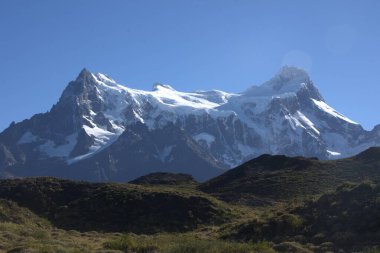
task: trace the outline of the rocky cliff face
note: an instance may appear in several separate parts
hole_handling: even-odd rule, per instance
[[[291,156],[311,156],[323,159],[331,159],[351,156],[369,147],[380,145],[380,126],[375,127],[373,131],[366,131],[357,123],[344,116],[326,104],[323,98],[305,71],[291,67],[283,67],[273,78],[260,86],[254,86],[239,94],[233,94],[220,91],[200,91],[188,93],[176,91],[170,85],[156,84],[151,91],[142,91],[128,88],[118,84],[106,75],[90,73],[87,69],[82,70],[76,80],[69,83],[58,102],[49,112],[36,115],[29,119],[19,123],[13,123],[0,134],[0,169],[2,177],[33,175],[54,175],[99,181],[109,180],[116,181],[125,181],[147,173],[156,171],[183,172],[192,174],[198,179],[203,180],[221,173],[225,169],[236,166],[247,160],[265,153],[272,154],[283,154]]]

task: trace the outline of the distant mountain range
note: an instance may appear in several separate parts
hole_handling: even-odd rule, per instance
[[[367,131],[359,124],[349,119],[332,108],[327,104],[305,71],[292,67],[283,67],[273,78],[259,86],[254,86],[239,94],[234,94],[216,90],[209,91],[179,92],[168,85],[155,84],[152,91],[145,91],[128,88],[117,83],[109,77],[101,73],[93,74],[84,68],[75,80],[69,83],[58,101],[49,112],[35,115],[31,118],[18,123],[13,123],[0,134],[0,175],[4,178],[23,176],[57,176],[74,179],[83,179],[93,181],[128,181],[142,175],[156,171],[189,173],[199,180],[205,180],[217,175],[250,159],[265,154],[279,154],[293,156],[316,157],[323,160],[349,157],[371,147],[380,145],[380,124],[371,131]]]

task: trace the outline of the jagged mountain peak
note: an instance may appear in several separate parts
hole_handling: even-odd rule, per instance
[[[253,86],[244,92],[243,91],[243,95],[251,97],[277,97],[301,94],[308,97],[316,99],[320,101],[325,101],[321,95],[316,87],[315,87],[308,74],[305,70],[299,68],[285,65],[281,68],[274,77],[259,86]]]
[[[297,79],[304,79],[305,81],[309,79],[309,75],[308,74],[304,69],[293,66],[285,65],[281,67],[275,76],[284,80]]]
[[[100,83],[105,84],[110,86],[114,86],[117,85],[116,81],[111,78],[107,75],[102,73],[93,73],[84,67],[80,72],[77,77],[73,82],[77,84],[78,85],[95,86],[99,84]]]
[[[69,83],[63,92],[61,96],[60,100],[65,100],[70,99],[74,96],[78,96],[82,94],[90,89],[95,85],[96,81],[95,77],[94,76],[90,71],[85,68],[83,68],[78,75],[76,79],[70,82]]]
[[[86,68],[83,68],[78,75],[76,79],[76,81],[85,80],[83,79],[87,78],[93,74]]]

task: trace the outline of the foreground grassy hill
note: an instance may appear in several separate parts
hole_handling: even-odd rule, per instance
[[[273,204],[280,202],[287,202],[291,200],[297,200],[301,201],[311,197],[314,197],[333,189],[346,182],[361,182],[364,180],[380,181],[380,148],[370,148],[362,153],[351,158],[329,161],[321,161],[311,158],[295,157],[293,158],[280,155],[273,156],[267,155],[263,155],[206,182],[200,185],[201,190],[227,202],[245,204],[253,206]]]
[[[173,188],[162,186],[123,184],[111,184],[78,182],[53,178],[28,178],[26,179],[4,180],[0,181],[0,198],[12,200],[46,218],[59,228],[87,231],[95,230],[100,231],[150,233],[166,231],[171,232],[180,232],[191,230],[200,225],[216,225],[227,221],[234,216],[231,209],[224,203],[204,193],[188,188]]]
[[[380,184],[375,184],[368,182],[359,184],[345,184],[341,186],[335,191],[323,195],[317,200],[307,202],[295,208],[285,211],[280,211],[272,214],[272,216],[264,219],[255,219],[247,221],[232,228],[225,234],[225,238],[243,241],[259,241],[263,240],[283,242],[273,248],[280,250],[286,248],[289,250],[299,247],[305,247],[305,249],[315,252],[337,252],[341,251],[346,252],[361,252],[363,249],[380,246]]]
[[[139,234],[104,233],[99,230],[83,232],[57,228],[46,219],[38,216],[28,209],[8,200],[0,199],[0,252],[42,252],[51,253],[55,252],[68,253],[86,252],[109,253],[135,252],[140,253],[261,253],[288,252],[304,253],[313,252],[361,252],[376,253],[380,251],[376,249],[380,244],[380,208],[379,204],[380,194],[380,185],[369,183],[363,183],[358,185],[346,184],[314,201],[306,202],[299,206],[286,209],[267,209],[265,215],[246,215],[246,217],[236,216],[229,221],[219,225],[204,225],[187,232],[177,232],[165,233],[164,230],[151,235]],[[149,226],[149,223],[140,222],[140,226]],[[256,211],[242,208],[250,213]]]
[[[2,197],[7,199],[0,199],[0,252],[76,253],[82,252],[105,253],[120,253],[125,252],[148,253],[206,252],[213,253],[244,253],[273,252],[269,244],[265,243],[251,244],[220,240],[217,235],[218,226],[240,217],[239,210],[193,189],[189,185],[185,187],[173,188],[162,186],[144,186],[121,184],[98,184],[63,180],[52,178],[29,178],[25,179],[6,180],[0,181],[0,189]],[[115,233],[115,231],[132,231],[139,233]]]
[[[215,238],[207,237],[200,232],[161,234],[149,235],[124,234],[116,233],[103,233],[95,231],[85,232],[80,232],[73,230],[67,230],[59,229],[53,226],[45,219],[38,216],[29,210],[11,201],[0,199],[0,252],[15,253],[114,253],[132,252],[141,253],[175,253],[179,252],[220,253],[244,253],[273,252],[269,245],[261,243],[259,244],[252,244],[222,241]]]

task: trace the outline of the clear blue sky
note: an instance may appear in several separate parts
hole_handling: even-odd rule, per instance
[[[85,67],[94,72],[106,73],[119,82],[133,88],[150,89],[155,82],[167,83],[179,90],[218,89],[234,92],[242,91],[254,84],[259,84],[270,78],[285,62],[306,68],[328,103],[339,111],[362,124],[366,129],[370,129],[380,121],[380,0],[279,0],[275,1],[237,0],[102,0],[68,0],[62,1],[40,0],[0,0],[0,130],[4,129],[12,120],[19,121],[39,112],[46,112],[58,99],[65,86]]]

